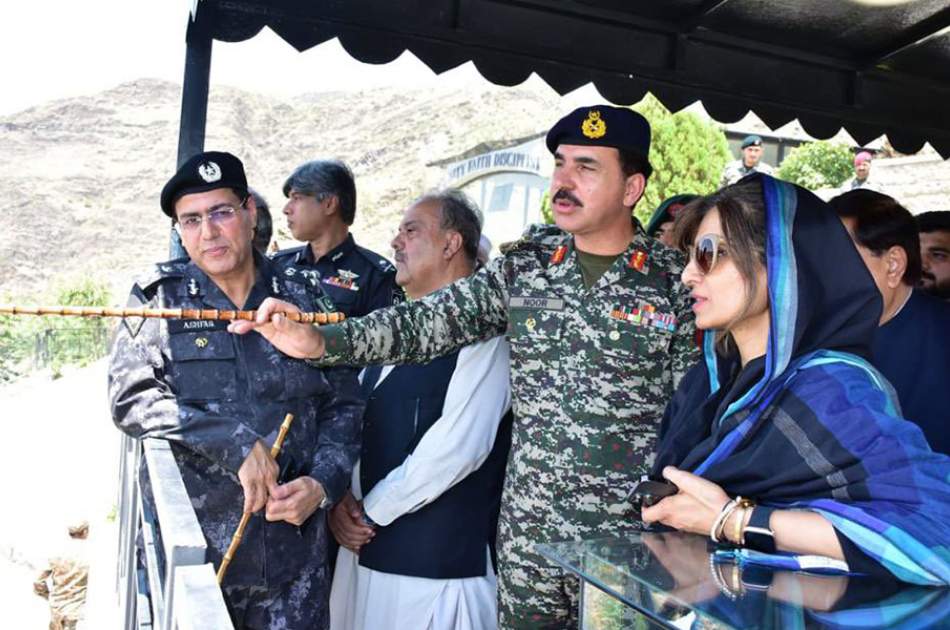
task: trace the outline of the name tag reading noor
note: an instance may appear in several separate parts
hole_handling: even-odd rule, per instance
[[[509,299],[509,309],[531,309],[552,310],[559,311],[564,310],[564,300],[560,298],[534,297],[523,296],[511,296]]]

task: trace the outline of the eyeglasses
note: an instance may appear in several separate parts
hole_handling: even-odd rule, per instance
[[[186,233],[193,234],[199,232],[203,221],[207,220],[213,225],[219,227],[232,221],[235,217],[237,212],[237,208],[230,206],[219,206],[207,212],[205,215],[197,214],[189,214],[175,223],[176,227],[180,233]]]
[[[695,261],[697,266],[703,275],[709,274],[715,267],[719,257],[728,255],[720,246],[724,242],[718,234],[708,234],[699,238],[690,253],[691,260]]]

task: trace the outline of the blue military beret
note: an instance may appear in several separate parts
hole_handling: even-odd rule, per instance
[[[751,146],[762,146],[762,139],[760,136],[752,134],[745,137],[741,145],[741,149],[747,148]]]
[[[248,186],[242,162],[231,153],[211,151],[197,154],[186,161],[165,185],[161,193],[161,207],[164,213],[173,218],[175,203],[184,195],[208,191],[221,188],[232,188],[239,197],[244,198],[248,193]]]
[[[645,157],[649,155],[651,132],[649,123],[642,115],[629,108],[604,105],[597,105],[577,109],[561,119],[551,128],[546,137],[546,144],[550,152],[554,153],[560,144],[611,147],[633,151]]]

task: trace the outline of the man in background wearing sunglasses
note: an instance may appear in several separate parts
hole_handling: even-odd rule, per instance
[[[292,356],[319,357],[326,363],[361,364],[429,361],[469,343],[505,334],[510,342],[512,395],[515,420],[499,524],[499,606],[501,627],[576,627],[578,584],[535,551],[536,543],[632,534],[640,527],[625,497],[651,465],[661,416],[680,378],[698,357],[688,291],[679,281],[684,257],[647,236],[632,214],[652,171],[649,161],[650,127],[645,119],[631,109],[601,105],[577,109],[552,126],[545,140],[556,161],[550,189],[555,225],[537,225],[480,271],[424,298],[322,329],[296,325],[279,316],[270,323],[269,314],[289,307],[266,301],[256,329]],[[256,326],[250,322],[234,322],[230,329],[243,333]]]
[[[258,336],[238,337],[227,333],[226,322],[148,319],[119,325],[111,352],[109,391],[114,423],[135,438],[160,438],[169,442],[208,545],[207,559],[218,567],[244,512],[254,513],[221,587],[236,627],[307,629],[328,627],[329,578],[326,565],[327,535],[323,511],[340,499],[346,489],[359,447],[362,407],[354,369],[318,369],[284,355]],[[257,210],[240,161],[229,153],[207,152],[190,158],[162,190],[161,207],[173,220],[189,257],[159,264],[131,289],[131,307],[252,310],[268,297],[279,297],[306,311],[334,309],[316,280],[286,276],[252,246]],[[277,463],[268,452],[286,413],[295,416]],[[155,514],[150,480],[143,473],[141,480],[144,501]]]

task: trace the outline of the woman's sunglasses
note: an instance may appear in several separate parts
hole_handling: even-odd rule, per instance
[[[709,274],[714,268],[720,256],[725,254],[720,247],[723,242],[722,238],[717,234],[708,234],[699,238],[693,247],[691,252],[691,259],[696,262],[697,266],[703,275]]]

